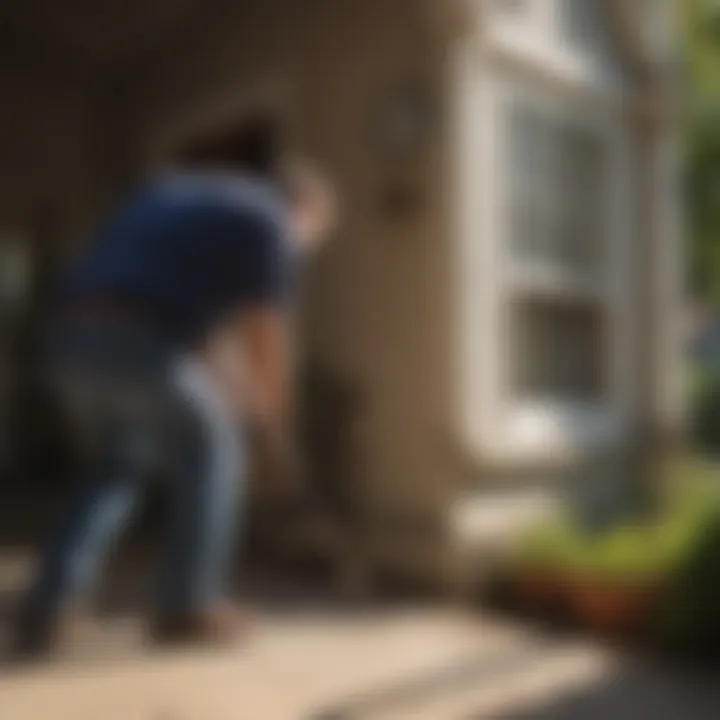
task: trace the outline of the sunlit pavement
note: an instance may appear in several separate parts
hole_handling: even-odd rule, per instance
[[[344,603],[325,603],[304,598],[281,603],[257,601],[256,633],[244,647],[224,652],[193,652],[162,655],[143,646],[139,617],[132,614],[99,621],[78,629],[76,641],[64,649],[62,658],[50,664],[23,669],[6,668],[0,682],[0,716],[1,720],[290,720],[295,718],[461,720],[477,718],[578,718],[622,720],[720,718],[720,692],[713,690],[712,682],[665,671],[625,659],[586,641],[553,638],[458,609],[404,604],[359,607]]]

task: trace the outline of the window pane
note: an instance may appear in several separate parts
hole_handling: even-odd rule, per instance
[[[530,107],[518,106],[513,108],[510,119],[508,154],[510,161],[510,170],[509,174],[511,213],[509,220],[512,250],[517,256],[526,258],[541,257],[547,242],[547,199],[543,195],[543,178],[547,171],[548,158],[546,128],[541,119]]]
[[[562,228],[559,243],[560,259],[569,265],[587,271],[599,271],[602,260],[601,245],[605,234],[603,224],[604,188],[602,162],[602,145],[592,133],[578,129],[567,129],[562,144],[558,149],[560,169],[558,187],[562,219]]]
[[[511,168],[511,175],[514,186],[519,190],[526,190],[536,186],[536,182],[542,177],[545,151],[545,142],[542,136],[546,129],[541,117],[529,107],[522,105],[516,105],[511,110],[508,154],[510,158]]]
[[[597,0],[559,0],[558,7],[563,37],[576,46],[589,46],[603,41],[605,32],[605,19]]]
[[[595,401],[603,397],[605,382],[603,362],[605,340],[604,318],[601,308],[589,303],[566,302],[531,298],[515,301],[511,311],[511,343],[510,354],[513,364],[512,388],[516,398],[523,400],[556,400]]]
[[[602,141],[595,133],[567,122],[544,116],[523,104],[512,108],[508,135],[510,164],[508,202],[511,253],[521,263],[544,263],[560,269],[596,276],[603,271],[603,245],[606,234],[604,214],[606,183]]]

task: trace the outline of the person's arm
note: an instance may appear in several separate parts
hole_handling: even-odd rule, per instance
[[[251,435],[251,445],[261,473],[271,489],[288,501],[295,499],[302,489],[302,469],[296,445],[294,425],[289,320],[281,311],[271,307],[257,307],[245,311],[240,320],[240,332],[244,352],[246,379],[246,414]]]
[[[291,306],[290,302],[289,247],[286,227],[281,215],[270,207],[268,212],[262,212],[252,218],[242,242],[243,254],[238,264],[243,274],[242,287],[246,298],[234,324],[242,350],[244,378],[244,414],[249,423],[252,449],[261,466],[261,474],[270,476],[267,483],[286,487],[296,486],[299,478],[298,458],[295,449],[292,397]]]
[[[290,413],[290,362],[288,321],[281,311],[273,307],[256,307],[244,311],[239,318],[239,338],[242,344],[246,377],[246,412],[251,419],[274,434],[284,432],[288,425]]]
[[[281,310],[271,305],[259,305],[240,311],[208,338],[205,350],[205,361],[220,391],[244,420],[249,437],[249,448],[255,465],[267,487],[276,495],[299,490],[299,472],[297,455],[295,451],[292,415],[292,399],[288,320]]]

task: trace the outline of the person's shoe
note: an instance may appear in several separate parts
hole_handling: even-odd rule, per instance
[[[17,615],[10,651],[12,660],[19,662],[31,662],[35,660],[40,660],[52,654],[61,640],[75,622],[75,617],[67,613],[40,612],[32,608],[22,607]]]
[[[154,642],[164,645],[232,645],[240,642],[246,638],[249,630],[248,616],[230,604],[219,604],[209,608],[192,611],[161,614],[152,619],[149,630],[150,637]]]

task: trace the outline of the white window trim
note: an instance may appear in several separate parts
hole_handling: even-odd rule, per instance
[[[553,82],[551,73],[541,87],[534,80],[523,82],[523,74],[514,70],[503,73],[489,61],[480,66],[472,62],[463,64],[457,111],[459,146],[458,198],[460,251],[458,255],[459,304],[462,309],[460,325],[460,360],[458,398],[461,415],[462,439],[472,455],[496,463],[517,463],[571,458],[577,451],[604,448],[620,442],[626,434],[634,404],[633,392],[634,334],[633,319],[634,211],[632,145],[623,123],[622,106],[598,96],[598,103],[580,104],[577,112],[586,115],[585,121],[595,123],[607,139],[610,159],[609,202],[608,216],[611,220],[607,285],[579,291],[604,294],[611,332],[608,374],[611,385],[606,403],[598,404],[561,402],[535,403],[512,401],[509,396],[506,360],[503,356],[504,337],[504,309],[518,279],[504,263],[507,233],[504,223],[506,201],[503,195],[507,162],[502,155],[503,109],[509,88],[523,88],[541,103],[562,102],[566,92],[576,90],[561,79]],[[547,291],[557,291],[557,282],[551,282]],[[572,293],[572,288],[563,288],[563,293]]]
[[[624,76],[619,66],[597,46],[591,44],[584,50],[562,36],[556,3],[543,0],[531,3],[530,12],[520,20],[516,17],[496,12],[491,14],[483,41],[485,54],[493,62],[504,62],[522,65],[535,74],[546,77],[551,81],[595,93],[599,100],[614,103],[622,103],[626,89]]]
[[[685,405],[682,327],[680,313],[683,306],[683,285],[682,280],[685,275],[682,246],[682,212],[680,196],[675,184],[680,176],[681,150],[678,130],[670,124],[655,139],[652,150],[652,235],[655,240],[655,258],[654,297],[662,319],[654,350],[656,358],[655,369],[655,413],[664,427],[671,429],[680,429],[685,418]]]

